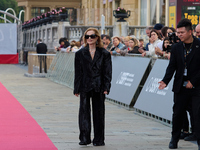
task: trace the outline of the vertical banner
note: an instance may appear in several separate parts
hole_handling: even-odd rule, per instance
[[[17,24],[13,23],[12,24],[10,23],[0,23],[0,55],[3,54],[17,54]]]
[[[176,6],[169,6],[169,27],[171,27],[176,28]]]
[[[176,27],[176,0],[170,0],[169,3],[169,27],[177,28]]]

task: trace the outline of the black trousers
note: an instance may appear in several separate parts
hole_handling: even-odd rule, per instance
[[[172,126],[172,137],[176,140],[178,141],[181,131],[182,127],[183,127],[183,123],[185,116],[185,112],[187,109],[189,113],[191,118],[191,124],[195,126],[194,127],[192,126],[193,129],[198,140],[199,139],[200,141],[200,89],[187,89],[183,87],[182,87],[180,92],[178,93],[174,93],[174,103],[173,107]]]
[[[194,120],[192,112],[192,104],[191,106],[192,102],[191,104],[187,106],[187,110],[184,112],[183,119],[183,128],[182,126],[183,133],[184,131],[189,132],[189,121],[187,113],[188,111],[190,115],[190,121],[191,125],[192,133],[194,133],[194,121],[192,120]]]
[[[91,141],[91,116],[90,99],[92,100],[92,104],[93,120],[94,132],[94,136],[93,143],[98,143],[100,144],[104,142],[104,137],[105,119],[105,103],[104,105],[105,99],[105,94],[99,92],[95,92],[93,89],[92,91],[86,92],[80,92],[80,99],[79,118],[79,125],[80,133],[79,137],[80,141],[88,143],[92,142]]]
[[[40,73],[42,73],[42,69],[43,67],[42,62],[44,65],[44,72],[47,73],[47,67],[46,60],[46,56],[38,56],[40,67]]]

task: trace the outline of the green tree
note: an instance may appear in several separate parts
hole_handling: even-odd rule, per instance
[[[7,8],[11,8],[15,10],[16,16],[19,17],[19,14],[20,10],[23,10],[23,7],[19,7],[17,4],[16,0],[0,0],[0,10],[1,10],[5,11]],[[6,18],[10,20],[13,22],[13,21],[14,20],[9,17]],[[24,16],[22,14],[22,22],[24,20]],[[12,14],[13,14],[12,11],[7,11],[10,12]],[[1,13],[0,15],[2,15]],[[1,19],[0,21],[1,23]]]

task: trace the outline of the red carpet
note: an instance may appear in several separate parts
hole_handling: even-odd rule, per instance
[[[18,53],[16,54],[0,54],[0,64],[18,64]]]
[[[57,150],[57,149],[51,141],[43,130],[38,124],[24,108],[10,92],[0,83],[0,150]]]

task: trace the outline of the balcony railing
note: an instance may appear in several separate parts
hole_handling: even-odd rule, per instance
[[[93,27],[98,29],[100,33],[101,31],[101,26],[71,26],[70,27],[69,22],[53,22],[53,23],[40,26],[33,27],[27,28],[23,30],[23,49],[26,50],[31,51],[35,51],[38,38],[43,40],[41,41],[47,44],[48,52],[55,52],[54,47],[60,46],[59,45],[59,39],[63,37],[67,37],[69,41],[76,40],[74,41],[79,41],[80,38],[89,27]],[[138,39],[144,39],[145,43],[148,43],[148,37],[147,37],[145,32],[146,26],[127,26],[127,31],[126,35],[133,35]],[[105,29],[105,34],[110,36],[111,38],[114,34],[113,32],[114,26],[106,26]]]

